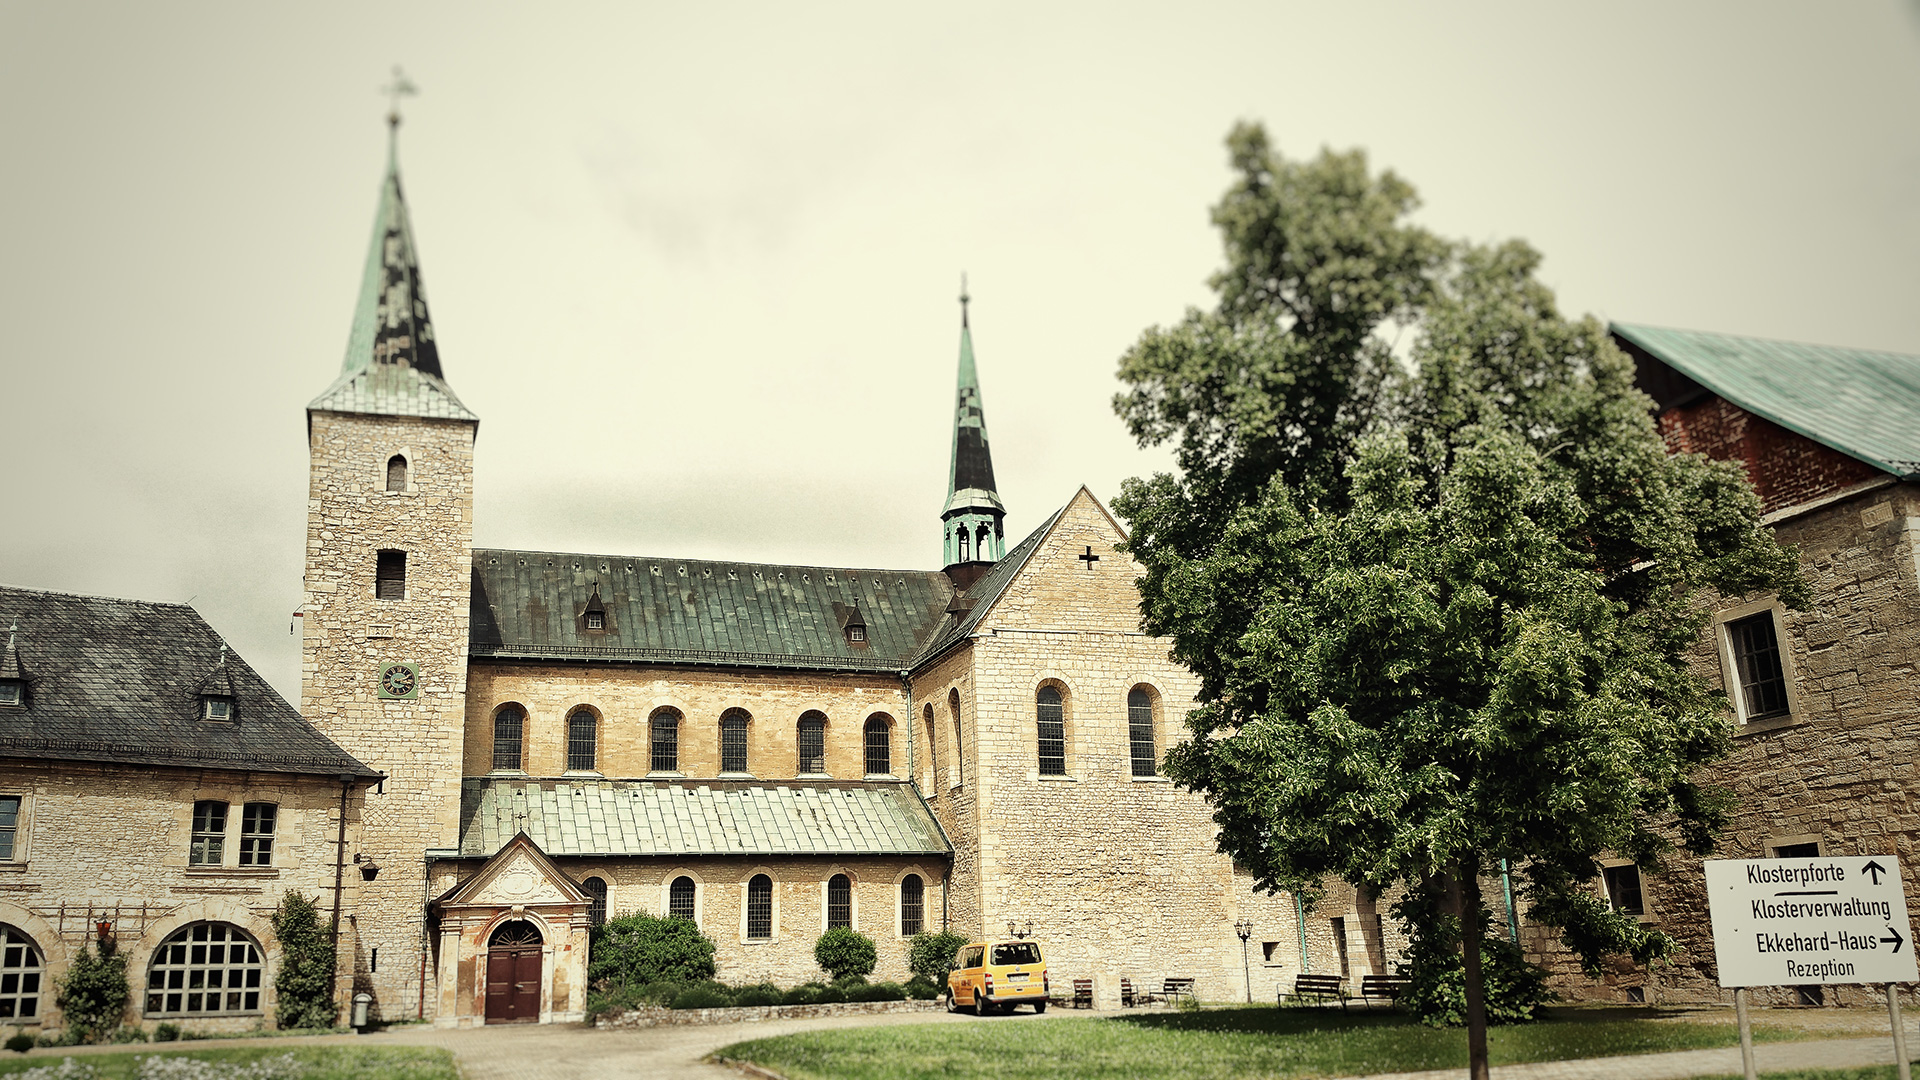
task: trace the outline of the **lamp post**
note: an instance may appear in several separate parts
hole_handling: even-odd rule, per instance
[[[1247,944],[1252,934],[1253,924],[1250,920],[1242,919],[1233,924],[1237,934],[1242,943],[1243,959],[1243,970],[1246,980],[1247,1003],[1251,1004],[1250,964],[1248,959]]]

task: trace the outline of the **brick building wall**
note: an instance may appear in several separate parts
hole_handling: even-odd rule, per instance
[[[376,1018],[411,1018],[423,1009],[420,986],[426,966],[423,851],[454,846],[457,836],[465,706],[471,553],[474,423],[315,411],[310,413],[310,483],[303,625],[301,711],[318,729],[368,765],[387,774],[382,793],[368,793],[355,851],[372,856],[386,869],[361,892],[356,919],[343,939],[342,977],[373,996]],[[399,660],[420,665],[418,700],[382,700],[376,683],[382,666]],[[405,598],[383,601],[374,594],[378,553],[384,549],[406,552]],[[388,460],[397,453],[407,458],[408,476],[404,491],[387,491]],[[371,970],[372,949],[381,950],[378,971]]]
[[[49,1029],[64,1026],[54,1002],[54,983],[82,946],[94,938],[96,920],[111,921],[119,950],[129,958],[128,975],[133,991],[127,1020],[150,1030],[163,1019],[193,1031],[235,1031],[273,1025],[276,1002],[271,983],[281,955],[268,918],[287,891],[312,897],[326,920],[333,902],[341,786],[327,778],[197,769],[175,769],[13,759],[0,762],[0,791],[24,797],[14,860],[0,865],[0,919],[32,938],[44,957],[40,1023]],[[263,1006],[257,1013],[218,1017],[147,1017],[144,989],[155,950],[172,933],[201,920],[238,925],[265,955]],[[220,800],[229,804],[220,865],[188,865],[195,801]],[[264,868],[238,866],[242,807],[255,801],[276,805],[271,864]],[[349,870],[345,902],[351,907],[356,876]],[[358,793],[348,802],[349,828],[357,815]]]
[[[1714,394],[1694,402],[1662,411],[1656,421],[1671,453],[1700,453],[1715,459],[1742,462],[1761,501],[1764,513],[1798,505],[1884,475],[1877,468],[1751,413]]]

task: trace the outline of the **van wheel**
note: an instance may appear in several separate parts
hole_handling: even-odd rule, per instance
[[[1047,1011],[1048,1002],[1044,1000],[1035,1001],[1034,1007],[1036,1015],[1043,1014]]]
[[[975,1017],[983,1017],[988,1015],[993,1009],[980,992],[976,991],[973,996],[973,1009]]]
[[[946,993],[946,1011],[951,1014],[956,1013],[960,1011],[954,990],[950,987]]]

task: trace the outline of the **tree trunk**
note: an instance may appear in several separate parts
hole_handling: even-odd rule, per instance
[[[1464,861],[1452,876],[1451,888],[1460,920],[1462,939],[1469,1059],[1469,1080],[1490,1080],[1486,1028],[1486,1016],[1481,948],[1484,931],[1479,917],[1482,904],[1478,876],[1478,860]]]

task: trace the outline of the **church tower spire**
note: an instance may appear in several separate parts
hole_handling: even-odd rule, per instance
[[[961,589],[970,586],[991,564],[1004,556],[1004,508],[996,489],[967,312],[970,301],[963,274],[961,297],[962,320],[954,435],[952,445],[949,494],[942,515],[944,561],[947,572]]]

